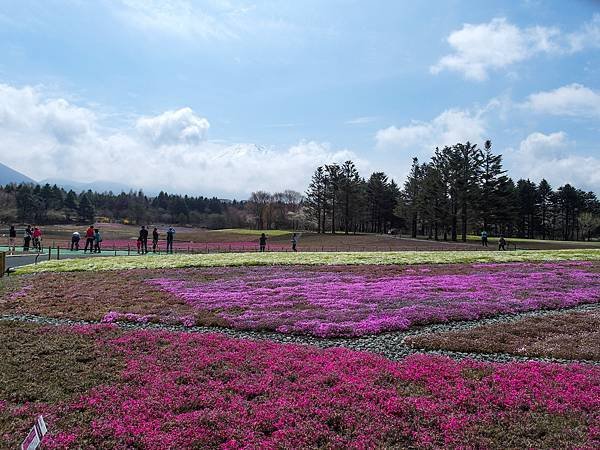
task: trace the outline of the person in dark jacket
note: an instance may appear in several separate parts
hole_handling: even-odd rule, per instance
[[[28,225],[25,230],[24,233],[24,242],[23,251],[29,251],[30,243],[31,245],[32,234],[32,230],[30,225]]]
[[[152,250],[155,254],[158,246],[159,236],[158,230],[156,227],[153,229],[152,238]]]
[[[265,252],[266,245],[267,239],[265,233],[262,233],[259,239],[259,244],[260,252]]]
[[[167,231],[166,234],[166,245],[167,243],[166,252],[169,253],[173,253],[173,244],[174,238],[176,231],[174,227],[170,226]]]
[[[148,240],[148,231],[145,226],[141,226],[141,228],[139,234],[140,243],[141,251],[142,254],[147,254],[148,252],[147,242]]]
[[[502,250],[502,251],[506,250],[506,241],[503,236],[500,236],[498,243],[498,250]]]
[[[98,228],[95,228],[94,233],[94,253],[99,253],[101,252],[101,248],[100,243],[102,242],[102,238],[100,234],[100,232]]]
[[[9,235],[8,248],[9,254],[15,254],[15,249],[17,234],[16,230],[13,224],[10,226]]]

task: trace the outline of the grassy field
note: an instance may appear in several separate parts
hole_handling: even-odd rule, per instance
[[[563,261],[574,260],[593,261],[600,260],[600,250],[545,250],[541,251],[518,251],[496,252],[467,251],[455,252],[329,252],[314,252],[294,253],[282,252],[260,253],[228,253],[201,255],[149,255],[133,257],[108,257],[88,259],[77,259],[43,262],[36,265],[28,265],[17,269],[17,274],[45,272],[69,272],[137,269],[156,269],[200,267],[252,266],[269,265],[350,265],[373,264],[437,264],[470,263],[522,262],[535,261]]]
[[[552,240],[533,239],[509,237],[510,238],[505,238],[509,246],[517,245],[517,247],[532,249],[549,249],[572,248],[600,248],[600,241],[574,241]],[[469,243],[480,244],[481,240],[480,236],[468,235],[467,240]],[[497,246],[499,238],[495,237],[489,237],[488,242],[490,246]]]
[[[221,229],[217,230],[211,230],[207,231],[208,234],[213,235],[218,235],[227,234],[234,235],[253,236],[257,237],[264,233],[270,237],[289,236],[293,235],[293,231],[281,230],[261,230],[239,229]]]

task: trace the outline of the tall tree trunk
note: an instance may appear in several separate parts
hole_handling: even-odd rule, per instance
[[[467,241],[467,216],[468,218],[467,204],[464,200],[462,205],[461,212],[461,218],[462,224],[461,222],[462,230],[462,241],[465,242]]]

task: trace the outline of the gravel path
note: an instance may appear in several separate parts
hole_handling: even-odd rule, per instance
[[[399,360],[411,354],[418,353],[424,353],[448,356],[458,360],[467,358],[491,362],[532,361],[563,363],[581,363],[595,365],[600,365],[598,361],[555,359],[557,358],[523,356],[500,353],[467,353],[442,350],[428,350],[412,348],[404,343],[404,337],[428,333],[470,329],[480,325],[506,323],[512,322],[529,317],[539,317],[548,316],[565,312],[586,311],[595,311],[600,309],[600,304],[596,303],[569,308],[552,310],[541,310],[522,313],[500,315],[486,319],[467,321],[458,321],[449,323],[428,325],[401,332],[394,332],[351,338],[320,338],[308,336],[286,334],[267,331],[247,331],[216,327],[185,327],[180,325],[125,323],[119,322],[115,325],[128,330],[165,330],[181,332],[212,333],[220,333],[231,337],[255,340],[266,340],[281,343],[289,343],[310,345],[322,348],[343,347],[359,351],[365,351],[380,354],[392,360]],[[32,315],[0,315],[0,321],[21,321],[49,325],[88,325],[101,323],[96,321],[61,319]]]

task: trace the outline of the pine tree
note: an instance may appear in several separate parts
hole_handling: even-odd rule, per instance
[[[94,206],[89,197],[87,193],[83,193],[79,201],[79,206],[78,211],[79,215],[83,221],[89,223],[93,223],[95,218],[95,210]]]
[[[325,190],[326,186],[324,169],[321,165],[315,171],[313,175],[306,194],[306,201],[307,211],[310,218],[316,221],[317,225],[317,231],[319,234],[325,232],[324,227],[324,217],[325,213],[324,209],[325,201]]]
[[[359,189],[360,177],[357,169],[352,161],[349,160],[344,162],[340,169],[339,186],[343,208],[344,222],[344,230],[345,234],[349,234],[351,220],[354,203],[356,197]]]

